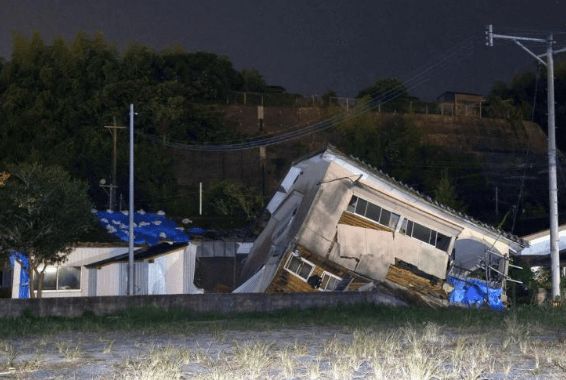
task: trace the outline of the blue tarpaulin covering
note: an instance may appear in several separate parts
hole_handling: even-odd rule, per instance
[[[504,306],[501,300],[502,288],[495,288],[489,287],[485,281],[471,278],[463,279],[451,276],[448,276],[448,283],[452,285],[454,289],[449,295],[449,299],[450,303],[458,304],[462,305],[480,307],[487,304],[491,309],[498,310],[504,310]]]
[[[19,294],[19,299],[25,299],[29,298],[29,277],[28,273],[29,267],[29,261],[27,255],[19,252],[12,251],[9,258],[12,268],[14,268],[17,261],[21,264]]]
[[[185,242],[189,242],[189,234],[201,234],[205,232],[202,228],[192,228],[185,232],[184,228],[177,226],[175,222],[167,218],[163,212],[153,213],[138,211],[134,215],[134,243],[137,245],[155,245],[162,241]],[[128,241],[128,229],[129,217],[127,212],[113,211],[96,211],[95,213],[99,221],[106,230],[123,241]]]

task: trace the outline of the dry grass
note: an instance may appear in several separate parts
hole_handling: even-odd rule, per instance
[[[9,375],[31,378],[37,373],[36,378],[73,378],[73,372],[89,365],[103,367],[103,371],[90,376],[81,375],[77,377],[102,378],[150,379],[177,379],[181,378],[230,380],[247,379],[398,379],[402,380],[423,379],[501,379],[566,378],[566,325],[542,324],[536,318],[525,320],[510,313],[501,316],[499,324],[455,324],[438,317],[432,321],[414,320],[389,323],[274,325],[268,330],[214,323],[211,328],[192,328],[185,334],[175,326],[171,330],[141,331],[132,337],[131,332],[118,330],[111,333],[75,333],[0,341],[0,373],[10,371]]]
[[[16,359],[19,354],[14,344],[10,342],[0,342],[0,353],[4,358],[4,363],[2,363],[1,367],[8,368],[14,368]]]
[[[115,377],[124,379],[149,380],[153,379],[158,380],[179,379],[182,375],[182,367],[190,362],[191,358],[190,352],[181,348],[168,346],[164,347],[157,346],[151,348],[146,355],[140,355],[134,358],[129,358],[122,364],[118,366],[118,370]]]
[[[17,349],[15,344],[10,342],[0,342],[0,358],[4,359],[0,361],[0,377],[5,376],[13,376],[16,378],[26,377],[26,374],[36,371],[39,369],[42,363],[42,353],[40,350],[41,345],[38,345],[35,349],[34,353],[25,359],[17,359],[25,355]]]
[[[407,325],[399,328],[383,329],[355,329],[351,333],[331,336],[325,340],[312,339],[311,344],[296,341],[292,344],[280,345],[263,341],[249,341],[243,344],[234,343],[231,350],[223,352],[205,366],[199,375],[203,379],[248,379],[269,378],[290,379],[294,378],[309,379],[327,378],[332,379],[366,378],[381,379],[405,379],[409,380],[506,378],[559,377],[566,374],[566,343],[538,340],[532,337],[530,331],[510,320],[505,331],[488,331],[482,334],[468,334],[462,331],[450,331],[440,325],[430,323],[422,326]]]
[[[76,344],[62,340],[55,342],[58,353],[64,357],[65,359],[73,361],[73,360],[77,360],[81,358],[83,354],[82,349],[80,344]]]
[[[113,371],[107,378],[146,379],[178,379],[183,378],[229,380],[248,379],[350,379],[354,378],[416,380],[451,379],[475,379],[496,378],[501,379],[566,378],[566,342],[561,331],[553,334],[533,326],[524,326],[511,318],[499,329],[489,329],[481,333],[463,328],[451,328],[435,323],[407,324],[397,327],[339,328],[321,329],[319,335],[303,329],[290,329],[278,332],[277,338],[272,337],[273,332],[263,332],[253,335],[248,332],[227,330],[220,334],[203,333],[190,338],[178,337],[182,342],[159,344],[155,339],[160,336],[149,337],[145,340],[134,340],[129,351],[124,351],[124,346],[120,339],[99,337],[88,355],[81,350],[89,343],[76,344],[61,340],[52,345],[36,342],[26,345],[0,341],[0,373],[27,378],[45,365],[40,354],[59,357],[66,366],[82,366],[93,352],[100,357],[114,358]],[[25,352],[35,347],[35,356]]]

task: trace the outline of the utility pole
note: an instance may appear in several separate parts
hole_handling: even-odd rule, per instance
[[[128,214],[129,218],[129,229],[128,240],[129,244],[128,253],[128,295],[134,295],[134,108],[133,104],[130,104],[129,125],[129,210]]]
[[[261,180],[262,196],[265,200],[266,191],[265,180],[265,169],[267,156],[266,151],[266,146],[259,146],[259,158],[260,160]],[[257,110],[258,124],[259,130],[261,133],[264,129],[264,115],[263,96],[262,98],[262,104],[258,106]]]
[[[108,126],[104,126],[104,128],[108,129],[112,136],[113,143],[112,158],[112,174],[111,183],[112,184],[108,185],[109,189],[109,210],[114,210],[114,206],[116,202],[117,177],[117,135],[118,129],[125,129],[125,126],[116,126],[116,121],[114,118],[114,125]]]
[[[551,269],[552,275],[552,295],[554,302],[560,299],[560,269],[559,246],[558,221],[558,212],[556,162],[555,112],[554,85],[554,67],[553,56],[554,54],[566,51],[566,48],[557,50],[553,50],[553,35],[549,34],[546,39],[497,34],[493,33],[493,25],[488,25],[486,32],[486,46],[493,46],[493,39],[499,39],[510,40],[525,51],[539,62],[547,67],[547,92],[548,114],[548,156],[549,178],[550,238]],[[528,42],[546,45],[546,53],[537,55],[523,44]],[[545,61],[540,57],[546,57]]]
[[[496,217],[499,217],[499,197],[498,186],[495,186],[495,209]]]

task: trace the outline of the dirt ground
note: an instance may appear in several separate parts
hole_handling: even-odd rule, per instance
[[[90,332],[84,333],[65,331],[37,337],[6,338],[0,341],[0,377],[31,379],[176,379],[319,379],[562,379],[566,378],[566,330],[551,330],[527,326],[508,317],[503,329],[493,329],[445,327],[431,322],[393,327],[374,326],[370,327],[305,326],[234,329],[224,328],[222,322],[200,329],[197,325],[186,331],[162,331],[153,334],[116,331]]]

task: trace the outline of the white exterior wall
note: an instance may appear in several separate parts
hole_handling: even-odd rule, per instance
[[[148,263],[148,294],[183,294],[185,289],[184,282],[185,279],[183,274],[185,263],[185,247],[182,248],[158,257],[154,258],[152,262]]]
[[[97,283],[96,296],[110,296],[121,295],[121,286],[120,282],[122,281],[122,269],[123,263],[114,263],[112,264],[106,265],[96,270],[97,279]]]
[[[85,268],[89,264],[117,256],[127,252],[127,247],[79,247],[72,251],[67,260],[62,266],[81,266],[80,290],[44,290],[41,295],[46,298],[89,296],[114,296],[127,294],[127,263],[121,262],[112,263],[96,268]],[[154,258],[152,263],[147,260],[135,263],[135,288],[136,294],[167,294],[202,293],[204,292],[193,284],[194,277],[195,263],[197,252],[197,245],[190,243],[187,247],[183,247],[176,250]],[[13,274],[12,298],[17,298],[19,294],[20,264],[16,263]],[[155,281],[159,281],[159,286],[151,288]]]
[[[80,246],[73,249],[63,264],[59,265],[61,267],[81,267],[80,289],[76,290],[42,290],[42,298],[72,297],[89,296],[89,283],[93,282],[88,280],[90,271],[83,266],[95,262],[116,256],[127,252],[127,247],[98,247],[94,246],[92,247]],[[13,271],[12,292],[12,298],[18,298],[19,294],[20,275],[21,267],[17,262]]]
[[[318,190],[318,183],[322,180],[329,163],[319,156],[315,156],[294,166],[289,174],[283,180],[282,185],[274,198],[277,202],[270,202],[268,210],[271,214],[270,220],[255,241],[244,266],[241,276],[246,281],[266,264],[271,268],[277,265],[280,255],[297,234],[309,212]],[[263,272],[273,274],[273,270]],[[296,209],[296,213],[292,216],[292,211]],[[298,169],[303,174],[298,174]]]

